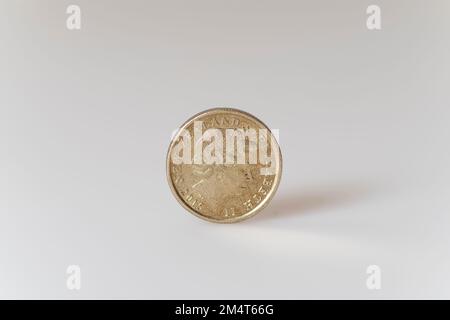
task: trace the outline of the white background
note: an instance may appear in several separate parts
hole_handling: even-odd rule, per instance
[[[22,1],[0,0],[0,298],[149,298],[232,299],[315,298],[450,298],[450,128],[449,53],[450,45],[450,1],[234,1]],[[165,160],[171,132],[193,114],[214,106],[236,107],[252,113],[280,132],[284,164],[283,179],[277,194],[268,208],[251,220],[233,225],[216,225],[198,219],[184,210],[172,195],[166,181]],[[371,4],[381,5],[383,30],[370,32],[366,27],[366,7]],[[382,269],[382,290],[371,291],[366,288],[366,268],[374,263]],[[67,5],[78,4],[82,10],[82,28],[78,31],[66,30]],[[66,284],[68,265],[80,265],[83,283],[80,291],[68,291]]]

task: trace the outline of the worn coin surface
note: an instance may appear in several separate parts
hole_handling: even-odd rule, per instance
[[[169,184],[174,195],[181,205],[196,216],[212,222],[225,223],[237,222],[253,216],[266,206],[274,195],[280,182],[282,170],[282,160],[280,148],[273,134],[266,125],[255,117],[245,112],[230,108],[213,108],[200,113],[194,116],[182,125],[173,136],[167,155],[167,176]]]

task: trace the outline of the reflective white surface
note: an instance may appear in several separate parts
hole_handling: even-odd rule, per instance
[[[367,31],[365,10],[372,2],[354,1],[76,1],[82,9],[82,29],[76,32],[65,29],[66,7],[74,1],[0,1],[0,298],[203,298],[299,299],[304,298],[450,298],[450,77],[450,3],[446,1],[375,1],[382,9],[382,31]],[[246,110],[280,131],[284,165],[283,179],[273,203],[255,218],[236,225],[217,225],[198,220],[179,206],[166,183],[165,160],[171,132],[193,114],[213,106],[231,106]],[[366,288],[366,267],[375,264],[382,269],[382,290],[371,291]],[[66,287],[68,265],[81,266],[82,290],[70,292]]]

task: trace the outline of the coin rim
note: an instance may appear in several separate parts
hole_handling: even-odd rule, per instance
[[[257,206],[245,214],[237,217],[220,220],[204,216],[188,206],[175,188],[173,181],[170,174],[170,154],[175,142],[181,131],[187,127],[193,121],[201,116],[204,116],[212,113],[225,112],[230,112],[244,115],[258,122],[269,131],[271,135],[274,136],[269,127],[262,121],[253,115],[245,111],[236,108],[226,107],[214,107],[198,113],[191,117],[182,124],[173,136],[169,145],[166,157],[166,174],[168,183],[172,193],[180,204],[188,211],[194,215],[204,220],[211,222],[223,224],[227,224],[239,222],[251,218],[268,206],[268,205],[275,195],[279,187],[282,175],[283,163],[281,148],[277,140],[275,140],[278,147],[279,159],[279,171],[276,175],[273,186],[268,196]]]

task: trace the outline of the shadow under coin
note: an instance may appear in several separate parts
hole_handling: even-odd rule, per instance
[[[372,189],[365,185],[341,185],[343,186],[324,187],[307,190],[303,190],[299,188],[299,192],[292,192],[285,195],[279,195],[275,197],[266,209],[255,217],[255,220],[274,219],[281,219],[286,217],[319,211],[323,209],[336,208],[358,201],[370,194]]]

